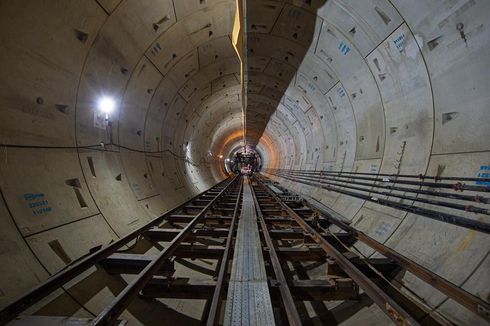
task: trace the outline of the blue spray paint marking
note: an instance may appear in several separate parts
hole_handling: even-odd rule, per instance
[[[24,198],[28,203],[28,207],[32,209],[32,213],[35,215],[43,215],[52,212],[52,207],[49,206],[48,200],[45,199],[45,194],[43,193],[26,193],[25,195],[24,193]]]
[[[393,41],[395,45],[401,54],[402,53],[403,53],[405,49],[405,34],[403,33]]]
[[[375,232],[378,236],[382,236],[384,234],[391,228],[391,224],[384,222],[378,227],[378,228]]]
[[[294,18],[296,18],[300,17],[301,13],[300,11],[294,9],[290,9],[288,12],[288,16]]]
[[[309,82],[308,83],[308,88],[313,91],[317,90],[316,89],[315,85],[313,83]]]
[[[133,190],[136,194],[137,195],[139,196],[141,193],[141,189],[140,185],[136,183],[132,183],[131,185],[133,189]]]
[[[340,97],[344,97],[346,94],[343,88],[341,86],[338,90],[338,93]]]
[[[479,172],[477,175],[478,178],[490,178],[490,165],[484,165],[480,166],[480,171],[489,171],[489,172]],[[489,181],[476,181],[476,184],[485,186],[490,187],[490,180]]]
[[[344,54],[342,55],[347,55],[347,54],[350,50],[350,48],[343,42],[341,42],[338,47],[338,49]]]

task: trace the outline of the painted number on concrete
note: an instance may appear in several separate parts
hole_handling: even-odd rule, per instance
[[[481,166],[479,171],[480,171],[477,175],[478,178],[490,178],[490,165],[483,165]],[[489,181],[476,181],[476,184],[485,186],[490,187],[490,180]]]
[[[375,232],[377,235],[381,237],[382,236],[391,229],[391,224],[384,222],[377,228],[377,230]]]
[[[347,55],[347,54],[350,50],[349,46],[343,42],[341,42],[338,47],[338,49],[344,54],[342,55]]]
[[[26,193],[25,195],[24,193],[24,198],[28,203],[28,207],[32,209],[32,213],[35,215],[43,215],[52,212],[52,207],[49,206],[48,200],[45,199],[45,197],[44,193]]]
[[[369,172],[374,173],[376,173],[378,169],[378,165],[374,164],[372,164],[371,166],[370,164]]]
[[[311,82],[308,82],[308,86],[307,86],[310,90],[315,91],[316,89],[315,85]]]
[[[343,88],[341,87],[339,88],[338,89],[338,93],[340,97],[344,97],[346,94]]]
[[[393,41],[396,47],[399,51],[401,53],[403,53],[405,49],[404,42],[405,44],[405,35],[406,34],[402,33]]]
[[[141,189],[140,185],[136,183],[132,183],[131,185],[133,189],[133,190],[138,197],[141,193]]]
[[[299,18],[301,14],[301,12],[297,10],[293,9],[290,9],[288,12],[288,16],[292,18]]]

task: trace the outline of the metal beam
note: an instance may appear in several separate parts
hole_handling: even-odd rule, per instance
[[[168,298],[191,299],[211,299],[218,282],[211,280],[205,280],[186,278],[152,278],[145,286],[142,290],[142,296],[149,298]],[[294,298],[300,301],[328,301],[351,300],[357,300],[359,294],[359,290],[356,284],[350,279],[339,279],[334,282],[326,280],[292,280],[289,288]],[[281,298],[278,283],[272,282],[270,286],[272,299],[277,302]],[[224,284],[223,290],[227,290],[227,284]]]
[[[218,276],[216,285],[214,290],[212,299],[209,310],[207,322],[207,326],[211,326],[217,323],[218,315],[222,300],[222,295],[224,290],[224,286],[226,273],[228,266],[228,261],[230,257],[232,250],[231,246],[233,238],[233,234],[235,230],[237,222],[238,213],[239,209],[240,199],[243,189],[243,182],[241,182],[237,198],[234,209],[231,225],[228,232],[225,247],[220,263]]]
[[[283,271],[277,254],[275,248],[275,246],[270,235],[258,200],[254,192],[253,185],[251,191],[253,197],[258,218],[262,228],[262,233],[269,250],[268,250],[274,272],[280,291],[283,303],[290,326],[291,325],[301,325],[301,319],[296,307],[296,306]]]
[[[131,241],[135,239],[146,230],[163,222],[166,216],[170,215],[178,211],[194,199],[190,199],[184,203],[172,209],[166,213],[154,219],[148,223],[133,231],[116,241],[99,249],[93,253],[71,265],[67,266],[65,269],[54,275],[44,282],[29,291],[3,308],[0,312],[0,325],[4,325],[28,308],[85,271],[113,253]],[[231,181],[228,179],[221,182],[212,188],[212,189]],[[210,190],[208,190],[197,196],[198,197]]]
[[[94,320],[91,324],[95,325],[111,325],[116,321],[118,317],[126,308],[130,302],[161,267],[166,260],[170,257],[180,244],[191,231],[197,223],[212,206],[226,191],[231,184],[235,181],[237,177],[235,177],[232,182],[228,183],[216,196],[214,199],[209,202],[181,232],[165,249],[161,251],[155,259],[151,261],[135,279],[107,306],[103,310]]]
[[[406,204],[387,199],[374,197],[368,194],[363,194],[353,191],[348,191],[343,188],[349,188],[341,185],[334,186],[317,180],[307,181],[300,177],[293,177],[286,175],[282,175],[271,173],[288,180],[331,191],[372,202],[385,206],[394,208],[446,223],[451,224],[485,233],[490,233],[490,223],[472,219],[461,216],[446,213],[413,205]]]
[[[351,279],[355,281],[375,303],[379,306],[382,311],[398,325],[405,325],[409,322],[411,326],[420,325],[410,314],[371,280],[367,277],[352,263],[340,252],[326,240],[314,229],[303,220],[296,212],[281,201],[279,197],[261,183],[261,181],[258,181],[281,205],[297,222],[303,229],[311,234],[313,238],[330,256],[334,258]]]
[[[444,294],[486,320],[490,322],[490,304],[484,301],[478,297],[468,292],[449,281],[443,278],[417,263],[394,250],[386,246],[358,230],[335,218],[326,212],[321,214],[333,224],[350,233],[360,241],[366,244],[384,256],[396,262],[400,266]]]

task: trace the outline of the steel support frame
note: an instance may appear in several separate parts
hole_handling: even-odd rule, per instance
[[[243,189],[243,182],[241,182],[238,194],[233,213],[231,224],[228,233],[224,252],[220,262],[218,276],[216,285],[211,302],[207,320],[206,325],[210,326],[214,325],[218,323],[218,314],[220,310],[222,301],[222,297],[228,264],[232,250],[231,246],[237,223],[238,217],[238,212],[240,208],[240,200],[242,195]]]
[[[468,292],[410,259],[370,237],[364,233],[352,227],[346,223],[335,217],[331,214],[307,202],[306,206],[310,207],[313,211],[317,211],[330,223],[335,225],[345,231],[356,239],[362,242],[386,257],[397,263],[401,267],[408,271],[420,279],[479,316],[490,322],[490,304],[484,301],[478,297]]]
[[[478,297],[468,292],[449,281],[432,272],[426,268],[404,256],[396,251],[384,245],[360,231],[359,231],[325,212],[320,212],[328,221],[351,234],[358,240],[364,243],[384,256],[396,262],[401,267],[410,272],[420,279],[446,295],[479,316],[490,322],[490,305]]]
[[[6,306],[0,312],[0,325],[5,325],[21,313],[50,294],[88,269],[92,267],[118,250],[151,228],[163,222],[165,218],[180,210],[197,198],[201,197],[212,189],[221,186],[226,185],[224,189],[236,179],[226,179],[209,189],[201,193],[195,197],[177,206],[146,224],[133,231],[116,241],[101,248],[84,258],[67,267],[61,271],[47,279],[46,281],[35,287]]]
[[[280,262],[273,242],[269,233],[268,228],[261,210],[260,205],[256,196],[253,186],[250,185],[258,218],[261,225],[263,237],[267,246],[272,265],[280,291],[287,317],[290,325],[294,326],[302,324],[299,314],[296,307]]]
[[[165,249],[160,252],[156,258],[143,269],[138,275],[123,291],[119,293],[113,301],[99,313],[97,317],[92,321],[91,325],[95,326],[104,325],[112,325],[117,322],[117,319],[121,313],[125,310],[133,298],[137,296],[146,283],[155,275],[166,260],[170,257],[180,244],[192,230],[197,223],[204,217],[204,215],[238,178],[238,176],[235,176],[202,210],[194,217],[170,243]]]
[[[412,316],[370,279],[366,276],[338,250],[326,240],[313,228],[306,222],[291,208],[282,202],[280,198],[260,181],[258,181],[264,188],[289,214],[306,232],[310,233],[313,239],[321,246],[324,251],[336,260],[339,265],[364,291],[380,308],[392,321],[399,325],[420,325]]]

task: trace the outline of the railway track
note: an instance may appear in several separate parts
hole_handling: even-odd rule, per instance
[[[489,321],[489,304],[355,229],[327,212],[320,210],[293,193],[259,175],[251,178],[236,176],[222,182],[120,239],[97,250],[72,264],[0,311],[0,325],[21,320],[24,325],[49,325],[57,320],[55,316],[24,315],[24,311],[94,267],[116,277],[125,276],[128,281],[125,287],[113,295],[114,299],[100,311],[93,312],[93,318],[64,318],[64,325],[122,325],[126,323],[120,315],[136,300],[187,299],[206,300],[200,322],[209,325],[289,325],[299,325],[310,322],[313,313],[325,324],[338,324],[325,303],[337,301],[357,302],[366,297],[376,304],[397,325],[445,325],[450,323],[411,293],[396,278],[402,273],[409,272],[474,313]],[[194,259],[205,259],[213,262],[211,271],[201,277],[183,277],[176,272],[176,263],[188,263]],[[351,247],[359,241],[377,251],[383,258],[365,258]],[[138,250],[137,243],[145,241],[145,250]],[[332,225],[336,226],[336,232],[329,230]]]

